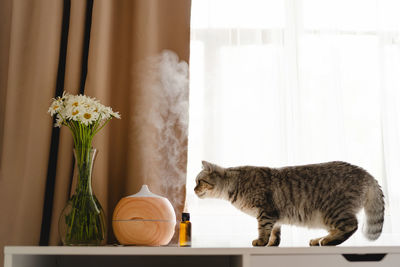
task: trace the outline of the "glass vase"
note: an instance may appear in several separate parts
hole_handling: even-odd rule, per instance
[[[106,228],[104,212],[92,189],[92,170],[94,161],[96,156],[97,150],[90,147],[74,148],[75,166],[77,168],[78,172],[76,187],[72,196],[68,201],[59,218],[59,233],[63,244],[73,246],[87,246],[104,245],[106,241]]]

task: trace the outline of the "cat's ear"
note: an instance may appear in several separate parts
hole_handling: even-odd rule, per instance
[[[224,168],[212,163],[206,161],[202,161],[203,170],[211,173],[212,172],[216,172],[220,175],[223,176],[224,174]]]
[[[213,168],[213,165],[215,165],[211,163],[203,160],[202,163],[202,167],[204,171],[208,172],[212,172]]]

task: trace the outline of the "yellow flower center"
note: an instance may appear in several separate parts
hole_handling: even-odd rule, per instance
[[[80,112],[77,110],[73,111],[72,114],[73,116],[78,114]]]
[[[75,102],[71,105],[77,107],[78,106],[78,102]]]
[[[59,108],[59,107],[60,106],[56,105],[54,106],[53,107],[54,111],[55,110]]]
[[[91,118],[91,114],[87,113],[85,113],[84,116],[85,119],[90,119]]]

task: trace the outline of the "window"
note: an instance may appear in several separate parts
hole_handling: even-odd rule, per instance
[[[248,246],[257,235],[257,221],[239,211],[223,200],[200,200],[193,194],[194,180],[201,167],[201,160],[207,160],[226,167],[245,165],[253,165],[274,167],[340,160],[347,161],[365,168],[383,185],[387,206],[383,237],[372,243],[389,245],[400,239],[400,228],[395,226],[400,220],[400,77],[400,19],[394,10],[400,10],[400,1],[356,0],[325,1],[315,0],[234,0],[216,1],[192,0],[192,15],[190,73],[191,77],[187,201],[193,220],[193,241],[199,245]],[[309,239],[324,235],[325,231],[311,230],[287,226],[282,229],[282,246],[307,245]],[[345,245],[367,244],[359,230]]]

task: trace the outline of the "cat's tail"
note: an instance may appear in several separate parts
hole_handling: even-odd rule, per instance
[[[374,240],[378,239],[382,231],[384,219],[384,212],[385,206],[383,193],[377,181],[374,178],[372,183],[369,188],[366,196],[366,200],[364,205],[364,209],[366,216],[366,221],[363,228],[363,232],[366,237],[370,240]]]

